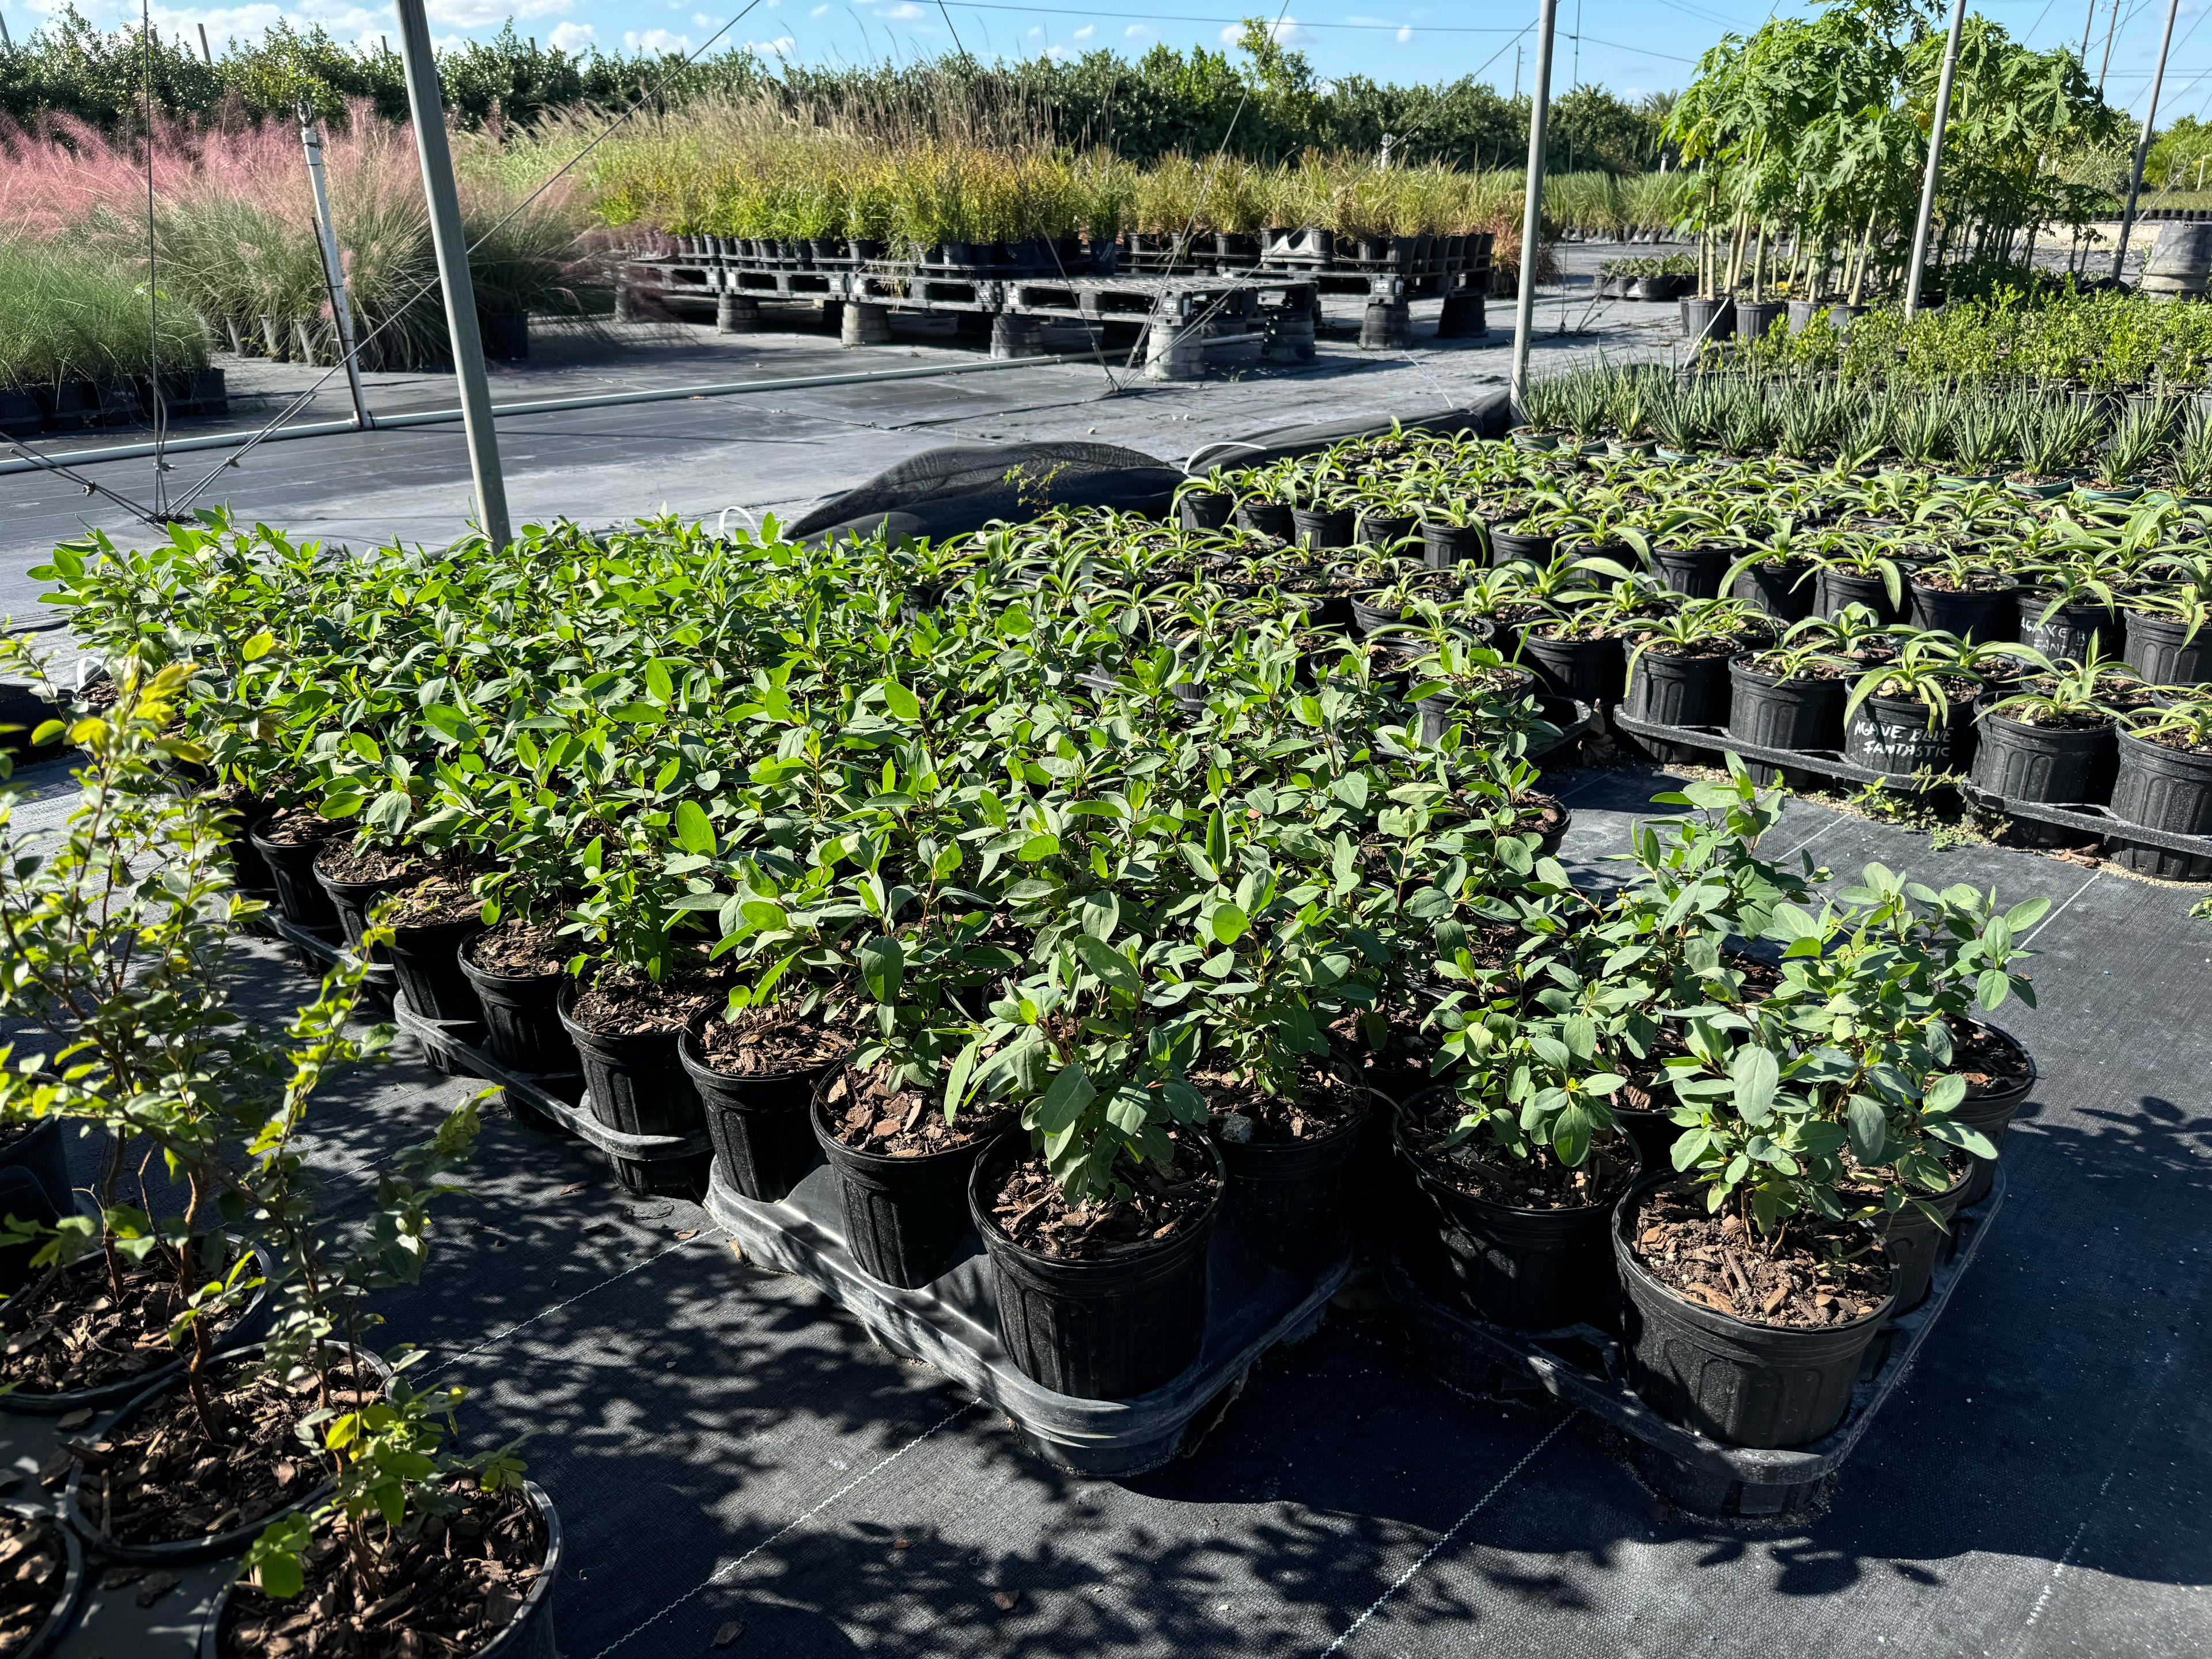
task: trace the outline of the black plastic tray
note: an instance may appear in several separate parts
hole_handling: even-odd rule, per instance
[[[1860,1444],[1878,1413],[1898,1389],[1980,1248],[2007,1193],[2007,1175],[2000,1161],[1985,1198],[1952,1220],[1953,1253],[1936,1268],[1929,1297],[1917,1309],[1894,1320],[1869,1348],[1845,1419],[1835,1431],[1804,1448],[1757,1449],[1724,1445],[1667,1419],[1644,1404],[1627,1383],[1623,1344],[1618,1333],[1587,1324],[1535,1334],[1491,1325],[1443,1304],[1421,1288],[1394,1253],[1385,1269],[1386,1286],[1404,1313],[1427,1363],[1449,1381],[1495,1395],[1541,1390],[1589,1412],[1627,1437],[1634,1466],[1652,1487],[1682,1509],[1712,1516],[1790,1522],[1820,1513],[1839,1469]]]
[[[1122,1478],[1157,1467],[1196,1443],[1237,1398],[1252,1366],[1267,1350],[1310,1333],[1350,1270],[1350,1252],[1313,1274],[1293,1274],[1273,1268],[1254,1254],[1225,1216],[1215,1224],[1207,1261],[1207,1325],[1199,1358],[1175,1380],[1141,1396],[1110,1401],[1076,1399],[1043,1388],[1018,1370],[1000,1342],[992,1266],[972,1231],[959,1258],[927,1287],[909,1291],[887,1285],[859,1268],[848,1250],[833,1171],[819,1164],[779,1204],[751,1201],[724,1183],[717,1169],[705,1205],[750,1262],[770,1270],[805,1277],[859,1320],[882,1346],[932,1366],[1007,1417],[1032,1451],[1054,1466],[1091,1477]]]

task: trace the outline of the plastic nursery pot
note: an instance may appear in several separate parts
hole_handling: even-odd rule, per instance
[[[2131,611],[2126,614],[2124,660],[2142,678],[2154,684],[2195,684],[2212,681],[2212,628],[2200,629],[2193,638],[2185,638],[2189,630],[2185,623]]]
[[[2107,659],[2119,653],[2126,633],[2120,612],[2094,601],[2076,601],[2051,611],[2052,592],[2023,586],[2015,593],[2018,640],[2056,661],[2069,658],[2079,660],[2085,657],[2093,641]]]
[[[1189,491],[1180,497],[1177,503],[1178,521],[1185,530],[1217,530],[1225,526],[1236,507],[1235,498],[1224,491]]]
[[[1462,562],[1480,562],[1484,557],[1486,533],[1480,524],[1457,525],[1424,521],[1420,526],[1424,562],[1430,568],[1444,569]]]
[[[1867,698],[1850,718],[1845,737],[1845,757],[1864,768],[1906,779],[1925,767],[1939,773],[1957,769],[1966,744],[1973,731],[1969,708],[1953,703],[1930,724],[1929,707],[1916,699]]]
[[[1961,639],[1984,641],[2008,640],[2015,636],[2018,623],[2017,585],[2000,588],[1956,592],[1928,587],[1915,578],[1907,583],[1911,623],[1924,630],[1950,632]]]
[[[491,1641],[470,1651],[468,1659],[558,1659],[552,1603],[553,1591],[562,1572],[562,1537],[558,1515],[548,1495],[533,1482],[523,1482],[524,1498],[538,1511],[546,1531],[546,1548],[541,1567],[507,1625]],[[197,1650],[198,1659],[231,1659],[227,1638],[232,1605],[240,1583],[234,1579],[222,1587],[203,1625]]]
[[[1670,590],[1693,599],[1719,598],[1721,582],[1734,558],[1727,548],[1702,548],[1687,550],[1654,549],[1651,565],[1662,583]]]
[[[725,1182],[748,1198],[763,1202],[780,1202],[819,1160],[819,1149],[807,1115],[814,1096],[843,1057],[794,1071],[738,1077],[713,1069],[700,1040],[708,1020],[720,1016],[712,1006],[700,1012],[680,1037],[678,1057],[702,1102],[717,1166]]]
[[[1287,542],[1293,538],[1294,530],[1291,507],[1281,502],[1249,500],[1238,506],[1235,515],[1237,522],[1248,531]]]
[[[1711,342],[1732,337],[1735,331],[1735,302],[1732,297],[1701,298],[1685,296],[1680,300],[1680,330],[1686,340]]]
[[[919,1289],[940,1276],[951,1263],[969,1231],[969,1182],[983,1153],[999,1137],[978,1137],[947,1151],[901,1158],[856,1151],[843,1145],[827,1127],[825,1095],[838,1070],[833,1066],[816,1085],[806,1119],[836,1179],[849,1248],[858,1265],[872,1277],[899,1289]]]
[[[1213,1145],[1225,1170],[1227,1205],[1240,1235],[1269,1265],[1291,1272],[1310,1271],[1342,1253],[1350,1237],[1346,1188],[1347,1166],[1374,1103],[1363,1091],[1357,1108],[1342,1122],[1311,1139],[1275,1143],[1229,1141],[1216,1133]]]
[[[1833,1431],[1847,1413],[1862,1355],[1890,1316],[1893,1297],[1859,1319],[1836,1327],[1788,1328],[1757,1324],[1685,1301],[1650,1274],[1635,1257],[1631,1236],[1645,1195],[1679,1177],[1664,1172],[1633,1185],[1614,1209],[1611,1243],[1625,1297],[1624,1329],[1628,1348],[1628,1380],[1643,1401],[1663,1416],[1725,1444],[1753,1449],[1780,1449],[1807,1444]]]
[[[1749,567],[1737,576],[1730,596],[1747,602],[1777,620],[1787,623],[1803,619],[1811,614],[1814,599],[1814,582],[1809,579],[1809,567],[1802,561],[1787,561],[1779,564],[1764,564]]]
[[[1218,1149],[1205,1141],[1218,1184],[1206,1212],[1182,1231],[1101,1261],[1060,1261],[1025,1249],[1006,1237],[991,1214],[991,1202],[1022,1138],[1011,1136],[973,1166],[968,1187],[969,1208],[994,1270],[1001,1340],[1021,1372],[1050,1390],[1079,1399],[1124,1399],[1143,1395],[1173,1380],[1196,1359],[1203,1341],[1206,1316],[1208,1250],[1226,1184]]]
[[[74,1530],[58,1523],[56,1516],[42,1507],[27,1503],[9,1503],[4,1507],[8,1512],[25,1521],[44,1523],[50,1532],[63,1556],[63,1570],[46,1616],[21,1644],[9,1650],[8,1659],[41,1659],[54,1651],[74,1623],[86,1584],[83,1545]]]
[[[1523,635],[1521,643],[1522,653],[1552,691],[1589,703],[1618,703],[1626,687],[1626,651],[1623,641],[1615,635],[1601,635],[1593,638],[1553,639],[1534,631]]]
[[[2112,787],[2117,757],[2117,734],[2109,722],[2093,727],[2030,726],[2000,714],[1984,712],[1972,773],[1973,781],[1981,788],[2008,799],[2033,803],[2088,803],[2106,799]],[[2052,830],[2051,834],[2072,839],[2072,832]],[[2038,826],[2024,823],[2015,827],[2032,831]]]
[[[416,873],[410,872],[369,880],[343,880],[332,877],[323,869],[319,858],[314,872],[339,920],[346,948],[358,954],[367,924],[367,912],[380,898],[420,878]],[[381,964],[390,964],[388,950],[380,945],[369,951],[368,960]],[[323,851],[344,848],[343,840],[324,842]]]
[[[2124,732],[2118,734],[2118,769],[2111,803],[2112,814],[2128,823],[2187,835],[2212,832],[2212,756],[2171,749]],[[2109,844],[2114,860],[2136,872],[2171,879],[2202,879],[2212,875],[2212,859],[2115,839]]]
[[[1556,1210],[1524,1209],[1502,1205],[1467,1193],[1433,1175],[1405,1138],[1403,1109],[1393,1126],[1396,1151],[1414,1177],[1440,1250],[1441,1291],[1478,1319],[1520,1329],[1552,1330],[1588,1321],[1603,1312],[1613,1286],[1607,1237],[1612,1201]]]
[[[70,1213],[75,1207],[68,1172],[66,1150],[60,1118],[46,1117],[27,1127],[27,1131],[0,1149],[0,1170],[20,1170],[29,1176],[58,1213]]]
[[[1756,338],[1771,330],[1786,316],[1787,302],[1777,301],[1738,301],[1735,312],[1735,331],[1740,337]]]
[[[87,1465],[81,1461],[73,1467],[63,1494],[60,1513],[64,1523],[105,1559],[175,1566],[240,1556],[269,1524],[281,1517],[308,1510],[329,1494],[330,1482],[325,1480],[292,1500],[254,1519],[239,1521],[216,1532],[180,1538],[133,1541],[115,1539],[94,1516],[106,1506],[86,1490]],[[112,1440],[155,1403],[185,1388],[182,1364],[174,1371],[136,1393],[100,1429],[101,1437]],[[257,1344],[225,1353],[223,1362],[234,1370],[259,1358],[262,1345]],[[393,1373],[380,1357],[364,1349],[356,1352],[360,1362],[387,1385]],[[112,1479],[122,1479],[127,1472],[118,1466],[110,1471]]]
[[[1868,574],[1831,568],[1820,571],[1817,580],[1814,605],[1817,613],[1824,618],[1833,618],[1851,604],[1868,605],[1883,623],[1904,620],[1905,605],[1891,602],[1881,574]]]
[[[1501,567],[1520,561],[1544,567],[1551,560],[1556,539],[1553,535],[1540,533],[1519,533],[1492,529],[1490,534],[1492,565]]]
[[[401,994],[412,1012],[429,1019],[481,1023],[484,1018],[483,1006],[460,957],[463,946],[486,929],[479,916],[471,915],[455,921],[395,927],[393,940],[387,952]]]
[[[1674,726],[1726,726],[1730,693],[1729,657],[1717,655],[1674,655],[1652,649],[1637,657],[1630,669],[1625,709],[1633,717]],[[1666,744],[1662,747],[1688,749],[1690,745]]]
[[[1316,549],[1346,549],[1353,544],[1357,516],[1355,509],[1292,507],[1291,517],[1297,543],[1303,546]]]
[[[278,912],[286,921],[332,942],[343,936],[340,915],[313,869],[324,842],[276,843],[264,840],[258,825],[247,837],[266,864],[276,890]]]
[[[1892,1273],[1892,1319],[1911,1311],[1927,1298],[1934,1269],[1944,1253],[1950,1222],[1962,1205],[1972,1178],[1972,1170],[1961,1171],[1948,1188],[1941,1194],[1915,1193],[1941,1217],[1942,1226],[1911,1201],[1877,1224]],[[1968,1164],[1980,1164],[1982,1160],[1967,1158]]]
[[[1412,515],[1363,511],[1359,514],[1356,538],[1362,544],[1381,547],[1388,546],[1415,535],[1420,529],[1420,521]]]
[[[1508,667],[1497,672],[1510,677],[1510,683],[1487,693],[1470,696],[1443,691],[1419,700],[1416,705],[1420,719],[1421,741],[1432,745],[1437,744],[1454,724],[1462,722],[1470,712],[1478,713],[1485,705],[1495,702],[1519,701],[1535,683],[1535,675],[1528,670]]]
[[[1382,608],[1372,605],[1357,599],[1350,600],[1352,629],[1363,638],[1398,625],[1407,614],[1401,607]]]
[[[252,833],[269,815],[267,807],[258,801],[249,800],[232,807],[235,828],[226,836],[232,858],[234,884],[242,894],[273,902],[279,896],[276,878],[267,858]]]
[[[704,1107],[680,1058],[677,1030],[612,1036],[594,1031],[574,1020],[572,1007],[581,993],[572,981],[562,991],[555,1010],[580,1059],[591,1114],[599,1123],[623,1134],[687,1136],[704,1129]],[[608,1155],[621,1187],[633,1194],[697,1197],[703,1190],[712,1153],[650,1159]]]
[[[1952,1113],[1954,1121],[1984,1133],[1997,1148],[2001,1155],[2010,1123],[2033,1092],[2039,1077],[2033,1055],[2005,1030],[1987,1022],[1976,1022],[1981,1030],[1996,1038],[2021,1058],[2025,1073],[2008,1082],[1992,1078],[1988,1086],[1978,1086],[1970,1080],[1967,1097]],[[1985,1198],[1994,1180],[1995,1160],[1972,1159],[1966,1189],[1957,1208],[1970,1208]]]
[[[1729,660],[1730,690],[1728,730],[1730,736],[1747,744],[1801,751],[1836,751],[1844,746],[1843,718],[1848,696],[1847,682],[1840,678],[1803,677],[1785,679],[1753,668],[1750,653],[1741,654]]]
[[[176,1358],[126,1378],[86,1389],[43,1393],[18,1388],[0,1395],[0,1413],[62,1417],[83,1409],[97,1413],[111,1410],[180,1376],[186,1363],[181,1354]],[[231,1324],[215,1340],[212,1352],[225,1356],[244,1346],[257,1330],[266,1306],[266,1286],[254,1294]],[[11,1333],[27,1322],[28,1310],[14,1319],[0,1318],[0,1329]],[[89,1264],[71,1270],[100,1273],[96,1253]]]
[[[481,967],[472,959],[471,951],[481,934],[463,939],[454,952],[457,963],[476,993],[484,1022],[487,1048],[495,1060],[516,1072],[538,1076],[574,1074],[580,1070],[580,1056],[559,1015],[558,1003],[569,975],[561,972],[538,975],[507,975]]]

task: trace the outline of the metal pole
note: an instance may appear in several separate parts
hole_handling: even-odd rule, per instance
[[[1966,0],[1954,0],[1945,58],[1942,66],[1920,203],[1913,239],[1904,312],[1908,319],[1916,313],[1919,300],[1944,137],[1960,48]]]
[[[2178,10],[2179,0],[2170,1],[2146,113],[2133,157],[2129,191],[2112,270],[2115,282],[2120,277],[2134,221],[2143,170],[2152,137],[2160,95]]]
[[[204,23],[198,24],[198,35],[203,52],[204,64],[211,67],[212,58]]]
[[[299,112],[301,132],[309,173],[324,273],[353,404],[356,427],[365,430],[374,426],[360,378],[346,276],[329,204],[322,155],[319,123],[311,107],[303,104]]]
[[[502,548],[511,540],[507,508],[467,254],[451,161],[437,70],[428,26],[426,0],[397,0],[403,60],[445,306],[482,530],[494,548]]]
[[[4,15],[0,15],[0,46],[12,51],[13,46],[4,19]]]
[[[1543,178],[1557,0],[1540,0],[1538,54],[1531,97],[1528,167],[1510,386],[1514,416],[1518,419],[1526,397],[1537,267],[1540,258]]]

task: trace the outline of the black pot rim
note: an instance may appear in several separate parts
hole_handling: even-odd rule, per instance
[[[1358,1103],[1352,1115],[1322,1135],[1285,1142],[1263,1142],[1257,1140],[1239,1144],[1241,1150],[1263,1149],[1262,1153],[1277,1151],[1290,1152],[1326,1148],[1356,1136],[1375,1109],[1379,1096],[1371,1088],[1353,1079],[1345,1062],[1331,1061],[1346,1073],[1341,1079],[1354,1095]],[[1210,1116],[1206,1127],[1206,1139],[1215,1140],[1215,1121]]]
[[[1643,1287],[1666,1297],[1676,1310],[1686,1313],[1690,1324],[1716,1334],[1732,1335],[1741,1329],[1770,1334],[1804,1334],[1827,1336],[1871,1327],[1878,1328],[1891,1315],[1896,1299],[1893,1290],[1872,1312],[1840,1324],[1810,1328],[1776,1325],[1741,1319],[1685,1298],[1644,1268],[1625,1237],[1626,1226],[1633,1219],[1630,1206],[1663,1186],[1684,1181],[1681,1174],[1670,1170],[1650,1175],[1633,1183],[1617,1202],[1611,1229],[1614,1247],[1614,1256],[1626,1281],[1631,1273]]]
[[[694,1015],[679,1034],[678,1056],[685,1070],[697,1079],[741,1084],[783,1082],[842,1065],[849,1059],[854,1048],[849,1043],[839,1055],[815,1066],[799,1067],[781,1072],[756,1073],[744,1076],[722,1073],[708,1063],[699,1036],[707,1022],[719,1012],[711,1003]]]
[[[929,1167],[933,1163],[973,1156],[979,1159],[1006,1135],[1005,1131],[975,1136],[954,1146],[939,1152],[903,1158],[859,1151],[842,1143],[827,1127],[824,1117],[825,1095],[840,1070],[850,1059],[833,1064],[817,1084],[808,1106],[808,1119],[827,1158],[849,1160],[859,1168],[876,1166],[908,1170]]]
[[[1545,1219],[1608,1210],[1618,1205],[1626,1194],[1586,1204],[1538,1209],[1504,1205],[1449,1184],[1430,1172],[1423,1164],[1424,1154],[1408,1144],[1404,1135],[1405,1115],[1410,1108],[1429,1096],[1448,1092],[1442,1085],[1418,1093],[1399,1105],[1392,1118],[1392,1140],[1397,1152],[1419,1183],[1499,1215]],[[1634,1156],[1634,1142],[1624,1131],[1619,1137],[1631,1150],[1629,1191],[1645,1176],[1640,1156]]]
[[[982,1182],[1000,1155],[1009,1150],[1016,1137],[1003,1136],[976,1159],[967,1184],[970,1218],[988,1253],[1003,1252],[1023,1261],[1042,1264],[1048,1272],[1073,1279],[1092,1276],[1120,1276],[1146,1260],[1192,1246],[1194,1235],[1203,1237],[1216,1222],[1227,1192],[1226,1164],[1209,1133],[1194,1138],[1212,1160],[1215,1184],[1206,1210],[1187,1229],[1167,1238],[1146,1241],[1141,1248],[1105,1261],[1072,1261],[1042,1255],[1015,1243],[1002,1231],[981,1200]]]
[[[2185,766],[2212,771],[2212,752],[2178,750],[2154,743],[2123,727],[2117,727],[2123,752],[2131,750],[2148,756],[2179,763]]]
[[[46,1619],[11,1655],[11,1659],[38,1659],[52,1651],[76,1616],[86,1586],[84,1542],[55,1510],[19,1499],[0,1504],[1,1508],[21,1519],[46,1522],[60,1540],[64,1559],[64,1577],[58,1594]]]
[[[503,974],[476,963],[470,954],[470,947],[478,939],[487,936],[491,930],[488,927],[459,942],[456,946],[456,957],[464,971],[474,980],[500,985],[527,985],[542,983],[550,980],[565,980],[572,977],[562,969],[548,974],[518,975]]]
[[[1774,675],[1751,665],[1759,651],[1747,649],[1727,659],[1731,674],[1771,686],[1797,686],[1832,685],[1847,693],[1850,683],[1849,678],[1814,675],[1784,676]]]

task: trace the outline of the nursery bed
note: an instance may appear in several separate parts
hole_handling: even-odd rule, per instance
[[[969,1406],[939,1374],[875,1348],[804,1279],[751,1272],[699,1206],[623,1198],[586,1148],[490,1115],[465,1197],[443,1214],[434,1285],[385,1297],[388,1339],[426,1344],[436,1379],[471,1389],[464,1421],[488,1443],[530,1431],[522,1455],[562,1508],[568,1557],[556,1603],[562,1651],[576,1659],[696,1655],[1322,1656],[1462,1655],[1474,1644],[1610,1656],[1771,1655],[1780,1629],[1792,1654],[2173,1655],[2212,1644],[2201,1516],[2212,1496],[2212,1446],[2190,1401],[2212,1357],[2205,1330],[2212,1037],[2202,1018],[2212,928],[2185,918],[2194,895],[1986,847],[1931,852],[1923,836],[1792,801],[1771,850],[1803,849],[1848,878],[1865,861],[2058,901],[2033,941],[2045,999],[2007,1022],[2036,1054],[2043,1080],[2007,1143],[2008,1212],[1856,1450],[1827,1516],[1753,1535],[1656,1504],[1586,1414],[1467,1397],[1427,1372],[1389,1316],[1330,1313],[1313,1338],[1267,1356],[1197,1455],[1124,1482],[1078,1480],[1032,1459],[994,1413]],[[342,1210],[386,1156],[483,1083],[437,1076],[403,1046],[394,1061],[338,1089],[310,1153]],[[103,1589],[94,1565],[87,1619],[66,1659],[185,1658],[222,1568],[198,1568],[145,1611],[132,1584]],[[1575,819],[1562,859],[1601,878],[1663,775],[1627,769],[1557,775]],[[256,1001],[288,1007],[305,984],[274,944],[246,944]],[[23,1498],[54,1425],[0,1418]]]

